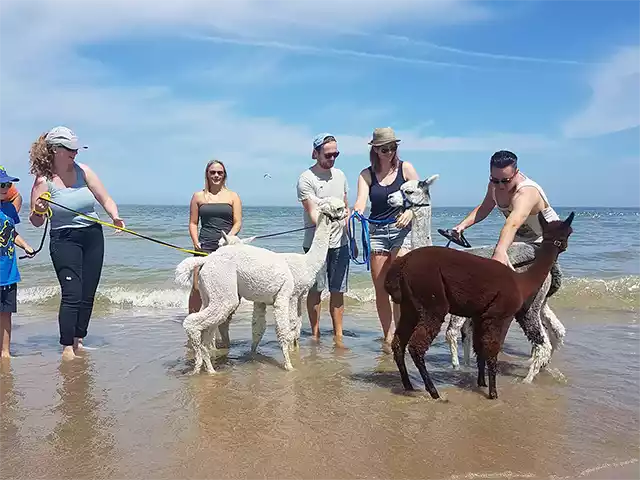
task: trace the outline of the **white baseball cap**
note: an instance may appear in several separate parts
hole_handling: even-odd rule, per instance
[[[89,148],[85,145],[81,146],[78,143],[78,139],[74,132],[68,128],[63,126],[57,126],[50,130],[45,137],[46,143],[50,145],[60,145],[71,150],[77,150],[81,148]]]

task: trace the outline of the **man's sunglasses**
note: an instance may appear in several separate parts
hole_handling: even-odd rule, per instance
[[[2,182],[4,183],[0,183],[0,188],[11,188],[12,184],[12,182]]]
[[[511,182],[515,177],[518,173],[518,171],[516,171],[511,177],[502,179],[497,179],[491,176],[490,177],[490,182],[497,185],[498,184],[507,184]]]
[[[325,159],[329,160],[329,159],[333,158],[337,158],[339,156],[340,152],[338,151],[330,153],[325,153],[324,155]]]

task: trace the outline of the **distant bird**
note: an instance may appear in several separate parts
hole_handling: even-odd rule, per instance
[[[263,176],[263,178],[272,178],[270,174],[269,173],[265,173]]]

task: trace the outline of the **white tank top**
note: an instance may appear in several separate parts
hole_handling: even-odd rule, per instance
[[[529,243],[538,243],[542,241],[542,229],[537,214],[533,215],[529,215],[525,221],[517,231],[515,236],[514,241]],[[525,179],[517,185],[514,193],[524,187],[533,187],[537,189],[541,196],[545,204],[545,208],[541,212],[546,220],[549,222],[560,219],[556,212],[551,206],[542,188],[534,181],[522,174]],[[501,207],[498,203],[495,196],[495,187],[492,193],[494,202],[496,206],[506,218],[511,213],[512,209],[511,203],[508,207]]]

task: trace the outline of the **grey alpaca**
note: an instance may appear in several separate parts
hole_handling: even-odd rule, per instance
[[[565,328],[548,305],[547,299],[559,289],[561,284],[561,271],[556,263],[536,294],[525,303],[520,311],[516,314],[515,319],[532,345],[529,371],[523,382],[530,383],[535,377],[550,361],[553,351],[563,344]],[[412,230],[412,249],[428,246],[432,246],[431,231],[431,204],[430,187],[440,175],[434,175],[423,181],[411,180],[404,183],[398,191],[388,196],[389,206],[402,206],[413,211]],[[447,328],[446,337],[451,353],[451,362],[454,369],[459,369],[457,338],[462,330],[464,353],[464,363],[470,365],[471,335],[471,319],[450,315],[449,323]],[[511,264],[515,266],[523,264],[515,270],[521,272],[527,270],[534,260],[536,248],[532,245],[516,241],[509,248],[507,253]],[[492,257],[494,246],[483,246],[465,250],[470,253],[487,258]]]

